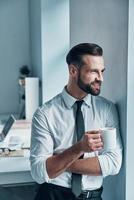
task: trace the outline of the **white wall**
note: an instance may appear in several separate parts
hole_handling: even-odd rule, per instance
[[[134,145],[134,127],[133,129],[134,121],[134,108],[133,110],[134,104],[134,94],[133,90],[134,86],[134,21],[134,2],[133,0],[129,0],[129,12],[128,37],[128,67],[127,80],[128,78],[127,87],[127,134],[127,147],[126,166],[126,175],[127,173],[126,180],[126,200],[133,199],[134,199],[134,190],[133,186],[134,186],[133,182],[134,178],[134,154],[133,156],[134,149],[133,151]]]
[[[126,116],[127,94],[127,40],[128,28],[127,30],[128,22],[128,1],[124,0],[100,0],[102,1],[94,0],[70,0],[70,18],[71,46],[81,42],[89,42],[96,43],[103,47],[104,51],[104,55],[106,70],[104,77],[103,89],[101,94],[111,100],[117,103],[119,111],[121,122],[121,132],[123,139],[124,146],[126,139]],[[123,166],[119,176],[106,178],[104,185],[104,200],[125,200],[125,162],[123,162]]]
[[[31,58],[31,62],[33,74],[33,76],[38,77],[40,81],[40,91],[39,89],[40,96],[39,101],[40,99],[40,106],[42,103],[42,89],[41,85],[42,81],[42,49],[41,32],[41,13],[41,0],[30,0],[30,8],[29,12],[30,22],[30,46]]]
[[[29,1],[27,0],[1,0],[0,3],[0,114],[4,113],[17,113],[19,108],[19,97],[18,84],[19,68],[23,65],[31,65],[30,51],[29,28]]]
[[[31,49],[31,59],[33,70],[33,75],[39,77],[41,82],[42,87],[40,87],[40,104],[41,104],[50,99],[58,93],[61,92],[64,86],[67,82],[68,72],[67,66],[65,62],[65,57],[67,52],[69,48],[69,0],[60,1],[56,0],[51,1],[47,0],[30,0],[30,27]]]
[[[133,22],[134,4],[133,0],[125,1],[127,0],[82,0],[70,0],[70,12],[69,9],[69,0],[60,1],[56,0],[51,1],[47,0],[30,0],[30,8],[29,5],[29,0],[1,0],[0,3],[0,86],[0,113],[6,113],[17,112],[19,103],[18,92],[18,75],[19,67],[25,64],[33,66],[33,74],[39,76],[42,81],[43,78],[43,102],[60,92],[67,81],[68,73],[65,61],[65,56],[69,48],[69,30],[70,36],[71,46],[81,42],[92,42],[100,44],[104,50],[104,54],[106,70],[102,94],[103,95],[117,103],[121,121],[121,131],[124,147],[128,152],[124,151],[124,160],[122,169],[119,176],[106,178],[105,183],[104,200],[128,200],[134,198],[133,185],[134,175],[133,171],[134,165],[132,161],[133,155],[133,124],[134,114],[132,105],[134,101],[133,90],[134,83],[133,74],[133,68],[134,62],[133,58],[134,46],[134,27]],[[70,31],[69,28],[69,11],[70,13]],[[29,24],[29,10],[30,12],[30,27]],[[128,17],[128,7],[129,9],[129,20]],[[29,26],[31,30],[29,36]],[[128,55],[128,63],[127,60],[127,53]],[[129,36],[128,34],[129,27]]]
[[[61,0],[63,1],[55,0],[51,1],[47,0],[42,0],[41,9],[41,22],[42,30],[41,34],[42,40],[41,38],[42,44],[42,76],[43,98],[43,102],[44,102],[61,92],[64,86],[67,82],[68,75],[68,71],[67,66],[65,62],[65,57],[69,48],[69,0]]]

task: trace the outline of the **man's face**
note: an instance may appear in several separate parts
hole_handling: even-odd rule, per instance
[[[96,96],[100,94],[101,84],[103,80],[103,73],[105,69],[104,66],[104,61],[102,56],[98,56],[87,55],[83,56],[83,64],[78,71],[77,84],[80,89],[87,93],[89,93]]]

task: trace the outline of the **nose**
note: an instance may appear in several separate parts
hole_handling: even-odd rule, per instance
[[[103,82],[103,75],[101,71],[98,75],[97,79],[102,82]]]

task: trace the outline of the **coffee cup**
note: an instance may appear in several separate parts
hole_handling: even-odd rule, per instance
[[[106,128],[102,128],[101,131],[102,133],[103,147],[105,150],[115,149],[116,147],[116,128],[108,127],[104,127]]]

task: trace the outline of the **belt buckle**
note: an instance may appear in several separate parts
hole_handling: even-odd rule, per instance
[[[86,197],[87,199],[92,197],[92,193],[89,191],[87,191]]]

